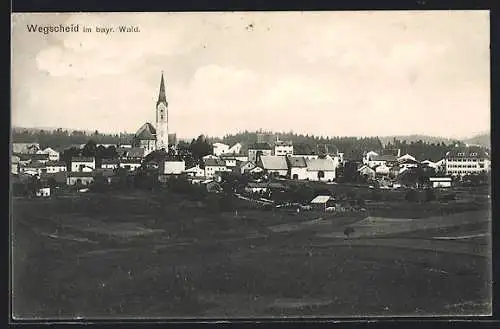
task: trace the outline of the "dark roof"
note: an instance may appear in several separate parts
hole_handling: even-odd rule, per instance
[[[374,161],[397,161],[397,157],[394,155],[377,155],[379,156],[375,156],[371,159]]]
[[[139,147],[123,148],[121,147],[117,149],[117,152],[120,157],[133,157],[140,158],[144,157],[144,148]]]
[[[467,148],[455,148],[451,150],[446,154],[446,158],[459,158],[463,157],[474,158],[489,158],[489,154],[487,152],[482,149],[478,147],[469,147]]]
[[[25,166],[25,168],[45,168],[46,166],[45,164],[37,161],[33,162],[31,162],[31,163]]]
[[[271,150],[271,146],[267,143],[255,143],[249,146],[248,145],[248,149],[257,150]]]
[[[49,158],[49,154],[30,154],[29,156],[32,161],[41,160],[48,160]]]
[[[91,157],[74,157],[70,160],[73,162],[94,162],[95,160],[95,158]]]
[[[101,164],[118,164],[119,162],[119,160],[117,159],[102,159]]]
[[[141,159],[136,159],[133,158],[129,159],[122,159],[120,160],[120,164],[140,164],[142,162]]]
[[[295,156],[291,156],[287,158],[291,168],[302,168],[307,167],[307,165],[304,157]]]
[[[92,172],[68,172],[67,175],[67,177],[93,177],[94,173]]]
[[[47,180],[51,178],[54,178],[56,182],[60,183],[64,183],[66,182],[67,174],[69,174],[65,171],[61,171],[63,172],[51,173],[41,173],[40,178],[40,179],[44,179]]]
[[[226,162],[220,159],[207,158],[209,159],[205,159],[204,162],[205,167],[208,166],[226,166]]]
[[[292,141],[283,141],[279,140],[281,141],[276,141],[275,144],[275,146],[293,146],[293,145]]]
[[[63,161],[48,161],[46,164],[46,166],[66,166],[66,163]]]
[[[134,137],[140,140],[155,140],[156,138],[156,131],[154,127],[151,123],[145,123],[137,132]]]

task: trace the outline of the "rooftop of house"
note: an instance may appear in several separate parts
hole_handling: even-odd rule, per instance
[[[316,204],[323,204],[327,202],[331,199],[331,196],[321,195],[317,196],[309,203]]]
[[[402,164],[418,164],[420,163],[416,160],[413,160],[409,158],[404,158],[397,161],[399,162],[397,163]]]
[[[135,157],[140,158],[138,157],[143,157],[145,152],[144,148],[140,147],[131,147],[129,148],[121,147],[117,149],[117,152],[118,156],[123,157]]]
[[[287,164],[286,157],[284,156],[276,156],[270,155],[266,156],[264,155],[260,157],[260,161],[262,165],[263,168],[267,170],[288,170],[288,166]]]
[[[156,130],[152,124],[150,123],[146,123],[142,126],[141,126],[135,135],[135,138],[139,140],[155,140],[156,138]]]
[[[248,146],[249,151],[250,150],[270,150],[272,149],[270,145],[267,143],[255,143]]]
[[[74,162],[92,162],[92,164],[95,160],[95,158],[93,157],[72,157],[71,161]]]
[[[32,169],[45,168],[46,166],[46,164],[41,162],[35,161],[25,166],[27,167],[24,168],[28,169]]]
[[[446,158],[489,158],[489,154],[485,151],[479,147],[469,147],[465,148],[455,148],[446,153]]]
[[[394,155],[376,155],[378,156],[374,156],[370,159],[373,161],[396,161],[397,159],[398,158]]]
[[[100,163],[105,164],[119,164],[119,160],[117,159],[102,159],[102,162]]]
[[[48,160],[49,158],[49,154],[30,154],[29,157],[32,161],[43,160]]]
[[[66,166],[66,163],[63,161],[48,161],[46,164],[47,167],[51,166],[56,167]]]
[[[320,158],[316,159],[306,159],[307,169],[309,171],[335,171],[336,167],[334,161],[330,158]]]
[[[303,168],[307,167],[307,164],[305,158],[301,156],[290,156],[286,159],[288,159],[288,162],[291,168]]]
[[[67,172],[67,177],[84,177],[93,178],[94,174],[94,172]]]
[[[293,146],[293,142],[291,141],[283,141],[280,140],[276,141],[274,145],[277,146]]]
[[[204,163],[205,167],[210,166],[224,167],[226,165],[225,161],[222,160],[217,158],[206,158],[208,159],[204,159]]]

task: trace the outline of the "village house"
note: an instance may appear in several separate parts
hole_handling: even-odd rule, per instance
[[[73,171],[67,173],[67,185],[90,185],[94,180],[94,176],[93,172],[73,172]]]
[[[312,201],[311,199],[310,205],[314,208],[312,209],[323,211],[327,211],[327,208],[330,207],[335,206],[335,201],[333,197],[326,195],[317,195]]]
[[[20,157],[16,155],[13,155],[11,158],[11,173],[13,174],[17,174],[19,173],[20,165]]]
[[[267,173],[277,175],[282,177],[286,177],[288,173],[288,165],[285,156],[266,155],[262,155],[256,164],[260,167]]]
[[[263,193],[268,191],[268,183],[262,183],[264,182],[259,183],[255,182],[250,182],[245,186],[244,191],[247,193]]]
[[[239,164],[237,168],[238,168],[239,173],[243,175],[243,174],[247,173],[251,170],[257,166],[253,163],[249,161],[244,161]]]
[[[420,166],[420,164],[417,160],[408,158],[399,158],[397,163],[400,167],[408,169],[411,168],[416,168]]]
[[[30,175],[40,175],[41,173],[45,173],[47,170],[45,163],[43,163],[38,161],[35,161],[31,162],[22,168],[22,173]]]
[[[124,158],[126,159],[121,159],[119,162],[119,167],[127,170],[132,172],[136,170],[141,167],[142,163],[141,159],[131,158]]]
[[[289,171],[289,177],[292,179],[299,180],[303,180],[307,179],[307,166],[306,159],[302,156],[288,156],[287,159]]]
[[[95,162],[95,158],[93,157],[73,157],[71,161],[71,171],[74,172],[92,172],[96,167]]]
[[[237,158],[233,155],[226,154],[220,156],[220,159],[224,161],[226,165],[226,167],[231,168],[235,167],[237,164]]]
[[[46,172],[49,173],[54,173],[58,172],[67,171],[67,166],[65,162],[61,161],[50,161],[45,164],[47,169]]]
[[[166,175],[178,175],[182,174],[185,170],[185,161],[169,160],[164,160],[160,165],[160,170],[161,174]]]
[[[185,170],[184,172],[186,173],[188,177],[204,177],[205,175],[205,170],[203,169],[198,165],[195,166]]]
[[[116,150],[120,159],[141,159],[145,157],[146,153],[146,149],[142,147],[135,147],[125,148],[121,147]]]
[[[59,161],[60,157],[60,153],[57,151],[49,147],[48,147],[43,150],[41,150],[37,151],[37,154],[47,154],[50,161]]]
[[[49,154],[29,154],[30,162],[40,162],[45,163],[49,161]]]
[[[228,171],[226,166],[225,161],[224,161],[220,159],[214,159],[210,158],[204,160],[205,177],[209,178],[213,177],[215,173],[221,172]]]
[[[430,177],[429,180],[430,183],[433,188],[448,188],[452,186],[452,178],[450,177]]]
[[[258,159],[261,156],[268,156],[272,155],[272,150],[269,144],[267,143],[257,143],[250,145],[248,148],[248,160],[254,163],[257,163]]]
[[[404,160],[408,160],[417,161],[416,158],[409,154],[405,154],[405,155],[397,157],[397,161],[399,162]]]
[[[102,159],[101,164],[101,168],[104,169],[115,169],[119,167],[120,161],[117,159]]]
[[[217,143],[213,143],[213,150],[212,154],[217,157],[222,155],[228,153],[230,146],[222,143],[216,142]]]
[[[437,170],[438,166],[436,163],[429,160],[425,160],[421,162],[421,165],[430,167]]]
[[[35,192],[35,196],[38,197],[50,197],[51,191],[50,187],[43,186],[45,187],[39,187]]]
[[[372,168],[371,168],[367,165],[363,165],[357,170],[360,175],[360,176],[365,177],[370,180],[374,180],[376,175],[376,171]]]
[[[34,154],[41,149],[39,143],[12,143],[12,153],[23,154]]]
[[[337,164],[332,158],[328,156],[324,158],[312,159],[306,159],[307,169],[307,177],[306,179],[314,181],[331,181],[335,180]]]
[[[387,163],[383,163],[374,167],[373,168],[375,171],[377,175],[389,175],[391,169],[392,168],[385,164]]]
[[[446,153],[445,160],[446,175],[459,176],[463,176],[469,174],[475,174],[484,173],[490,171],[490,165],[489,154],[477,147],[471,147],[467,148],[456,148]]]
[[[290,141],[284,141],[278,140],[275,142],[274,149],[274,155],[279,156],[293,155],[293,143]]]

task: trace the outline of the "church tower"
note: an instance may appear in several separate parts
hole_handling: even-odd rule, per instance
[[[162,70],[159,95],[156,105],[156,150],[163,150],[168,151],[168,103],[166,99],[165,86],[163,72]]]

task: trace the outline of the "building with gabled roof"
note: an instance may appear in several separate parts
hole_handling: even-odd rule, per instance
[[[267,156],[272,155],[272,150],[271,146],[267,143],[255,143],[249,146],[248,147],[248,160],[254,163],[257,163],[259,157],[263,155]]]
[[[265,155],[261,155],[256,165],[260,167],[266,172],[270,174],[276,174],[280,176],[287,176],[288,172],[288,166],[287,161],[285,156]]]
[[[286,160],[287,159],[289,171],[289,177],[292,179],[303,180],[307,179],[307,166],[306,159],[302,156],[287,156]]]
[[[205,173],[205,177],[210,178],[214,177],[215,174],[219,172],[223,172],[228,171],[225,161],[222,160],[217,158],[208,158],[203,160],[204,167]]]
[[[314,181],[333,181],[336,177],[336,169],[339,164],[330,157],[328,156],[324,158],[312,159],[306,159],[307,169],[306,171],[307,175],[306,179]]]
[[[94,157],[73,157],[71,160],[71,172],[90,172],[94,170],[95,170],[96,166],[95,159]]]
[[[470,146],[472,147],[457,147],[446,153],[444,160],[444,165],[446,169],[446,175],[459,176],[474,174],[485,173],[491,171],[491,165],[490,156],[488,152],[479,147]]]

